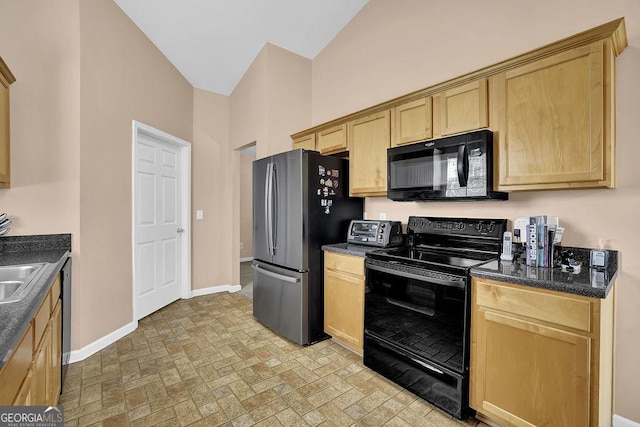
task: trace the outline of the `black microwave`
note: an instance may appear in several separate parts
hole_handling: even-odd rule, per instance
[[[465,200],[484,200],[489,199],[508,200],[508,193],[493,191],[493,136],[491,131],[481,130],[473,132],[391,148],[387,150],[387,198],[396,201]]]

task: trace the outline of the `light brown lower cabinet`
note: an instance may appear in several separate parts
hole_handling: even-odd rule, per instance
[[[61,303],[59,299],[60,293],[60,277],[58,276],[34,317],[30,323],[9,360],[0,368],[0,405],[13,405],[17,406],[34,405],[52,406],[58,404],[61,388]]]
[[[39,345],[35,352],[32,370],[32,389],[33,403],[36,405],[47,405],[49,396],[49,390],[51,383],[51,375],[50,370],[52,350],[51,349],[51,330],[47,324]]]
[[[478,412],[479,416],[504,426],[598,426],[611,425],[612,409],[613,304],[614,289],[605,300],[544,290],[485,279],[473,278],[472,287],[470,406]]]
[[[324,289],[324,331],[332,336],[335,340],[362,355],[363,347],[364,317],[364,257],[325,252]]]
[[[35,405],[33,399],[32,386],[33,376],[32,371],[30,368],[19,390],[13,403],[13,406],[28,406]]]

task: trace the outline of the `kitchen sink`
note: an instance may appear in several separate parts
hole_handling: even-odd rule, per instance
[[[39,275],[44,265],[42,262],[38,264],[34,264],[10,266],[0,267],[0,304],[14,302],[21,300]]]

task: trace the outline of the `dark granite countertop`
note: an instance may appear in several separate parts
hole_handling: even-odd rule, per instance
[[[0,266],[19,265],[37,263],[44,263],[43,268],[23,298],[18,301],[0,304],[0,368],[6,363],[42,302],[69,255],[71,248],[71,234],[58,234],[56,235],[16,236],[0,237]]]
[[[371,246],[362,245],[354,244],[343,243],[334,244],[324,245],[320,248],[324,251],[334,252],[344,254],[356,256],[365,257],[367,253],[372,251],[381,249],[382,248]]]
[[[614,250],[607,250],[609,258],[606,270],[598,271],[589,267],[589,249],[581,248],[566,248],[562,250],[571,249],[576,254],[576,258],[582,260],[580,273],[563,272],[560,267],[551,268],[535,267],[526,266],[520,257],[511,262],[493,261],[471,269],[471,276],[492,279],[505,282],[597,298],[606,298],[614,284],[618,271],[618,252]]]

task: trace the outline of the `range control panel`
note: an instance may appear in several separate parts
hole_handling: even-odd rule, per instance
[[[503,233],[506,228],[506,219],[463,218],[420,217],[411,216],[408,221],[407,234],[440,234],[470,236],[484,236],[488,237],[501,238]]]

